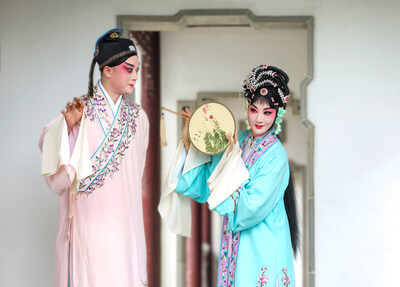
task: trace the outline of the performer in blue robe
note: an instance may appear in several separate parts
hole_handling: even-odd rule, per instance
[[[271,66],[262,65],[253,69],[245,80],[243,85],[247,102],[248,119],[251,130],[242,132],[235,136],[227,135],[231,144],[226,153],[230,153],[238,140],[240,146],[243,163],[248,172],[248,179],[241,183],[239,187],[231,191],[215,206],[214,210],[224,217],[223,221],[220,253],[218,267],[218,287],[234,286],[239,287],[258,286],[295,286],[293,255],[296,251],[298,243],[298,231],[294,193],[286,151],[277,136],[281,129],[282,116],[285,112],[286,103],[289,99],[288,76],[281,70]],[[180,175],[175,191],[180,194],[190,197],[199,202],[205,202],[209,200],[212,182],[212,173],[218,169],[222,155],[211,156],[210,160]],[[182,133],[182,141],[188,151],[190,143],[187,137],[187,124]],[[218,171],[217,177],[225,175],[226,179],[218,178],[219,182],[229,182],[233,180],[230,176]],[[230,161],[227,160],[220,169],[229,168]],[[190,112],[186,111],[185,115],[190,117]]]

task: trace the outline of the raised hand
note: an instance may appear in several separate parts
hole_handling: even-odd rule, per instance
[[[74,126],[80,122],[83,112],[83,110],[85,106],[85,102],[83,100],[82,102],[80,98],[74,98],[74,99],[72,103],[69,101],[67,102],[65,110],[61,110],[61,112],[64,116],[66,120],[68,128],[68,133],[70,132],[73,127]]]
[[[228,139],[229,141],[229,145],[227,150],[228,154],[226,155],[229,155],[233,149],[234,146],[238,140],[238,138],[237,131],[236,131],[234,136],[233,137],[231,133],[225,133],[225,135]]]
[[[186,117],[185,122],[185,124],[182,131],[181,135],[182,141],[185,147],[186,151],[188,151],[190,147],[190,143],[188,131],[189,121],[192,114],[191,113],[189,109],[190,108],[185,108],[185,110],[181,113]]]

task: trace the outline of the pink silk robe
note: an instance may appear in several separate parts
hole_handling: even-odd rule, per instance
[[[85,96],[86,105],[85,110],[88,141],[92,164],[93,174],[80,182],[78,195],[70,195],[71,180],[75,177],[75,171],[69,166],[61,166],[56,174],[45,178],[51,190],[60,196],[59,205],[59,221],[56,242],[56,287],[68,287],[68,276],[72,287],[126,287],[147,286],[146,261],[146,252],[142,205],[142,178],[148,141],[148,120],[144,111],[133,102],[123,98],[115,117],[100,88],[95,86],[95,96],[91,99]],[[72,155],[80,126],[74,126],[69,135],[70,151]],[[39,144],[42,149],[44,135],[60,115],[45,127]]]

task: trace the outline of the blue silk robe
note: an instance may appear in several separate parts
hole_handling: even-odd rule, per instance
[[[284,193],[289,181],[290,173],[286,151],[279,140],[275,139],[272,144],[264,148],[263,153],[251,164],[246,164],[251,178],[243,183],[239,189],[214,209],[224,218],[218,269],[218,287],[233,286],[241,287],[282,286],[295,287],[293,259],[289,225],[284,203]],[[181,177],[175,190],[179,193],[188,196],[201,203],[206,202],[209,195],[209,189],[206,182],[221,158],[221,155],[211,156],[211,161],[193,169]],[[250,146],[245,141],[252,140],[249,131],[239,133],[238,139],[243,151]],[[275,138],[274,132],[270,132],[268,136]],[[259,150],[263,149],[259,146]]]

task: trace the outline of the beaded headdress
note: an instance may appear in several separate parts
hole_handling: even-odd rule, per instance
[[[273,66],[261,65],[252,70],[250,74],[246,78],[243,83],[244,95],[247,100],[248,104],[253,104],[255,100],[265,96],[271,108],[277,109],[277,117],[275,121],[277,125],[275,133],[278,134],[281,130],[280,124],[282,121],[282,117],[286,110],[286,104],[289,100],[290,91],[287,85],[289,78],[287,74],[281,70]]]

